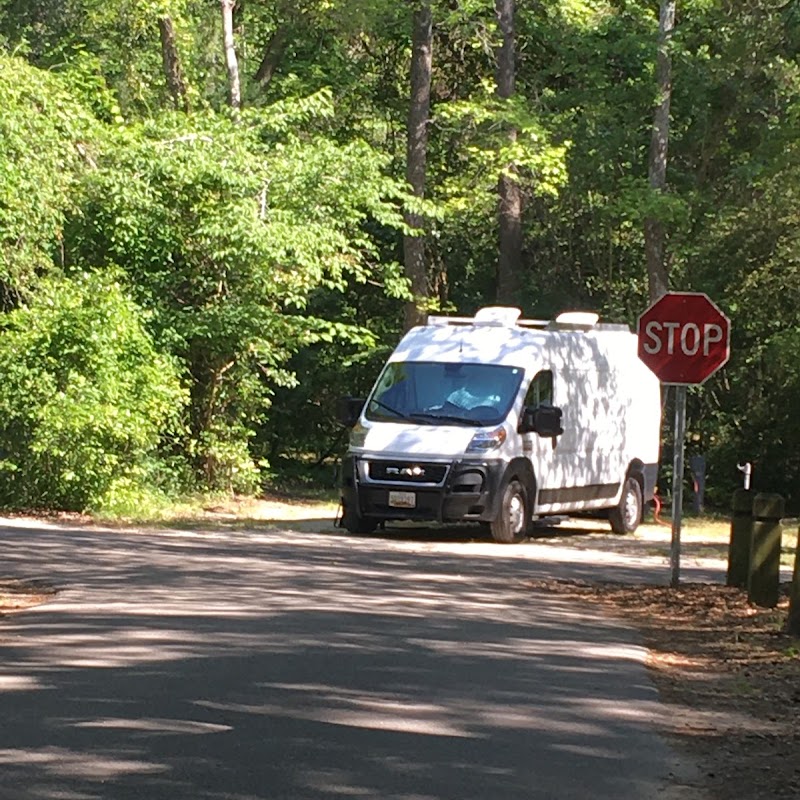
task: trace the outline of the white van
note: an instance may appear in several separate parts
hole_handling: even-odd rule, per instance
[[[507,543],[522,540],[536,517],[580,513],[606,517],[616,533],[632,532],[640,524],[644,503],[653,498],[659,454],[661,409],[659,381],[637,356],[637,337],[624,325],[598,324],[598,315],[579,311],[560,315],[553,321],[522,320],[517,308],[490,307],[481,309],[474,318],[434,317],[406,334],[388,360],[367,400],[346,397],[340,419],[351,428],[349,449],[343,463],[341,525],[351,532],[367,533],[388,520],[473,521],[488,523],[494,540]]]

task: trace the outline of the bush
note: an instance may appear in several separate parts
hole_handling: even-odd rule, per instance
[[[6,507],[80,510],[107,505],[106,495],[124,485],[129,495],[138,484],[144,488],[152,472],[153,456],[165,436],[175,430],[187,397],[173,362],[157,352],[144,327],[141,309],[125,294],[113,273],[45,280],[30,303],[7,314],[0,321],[0,504]]]

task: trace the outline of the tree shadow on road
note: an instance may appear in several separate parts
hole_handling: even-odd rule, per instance
[[[591,775],[594,796],[630,799],[654,796],[670,757],[650,735],[660,711],[634,634],[600,612],[529,590],[536,562],[511,556],[527,548],[466,549],[461,539],[443,541],[460,552],[419,551],[417,539],[356,537],[285,530],[184,532],[3,529],[6,565],[12,572],[45,575],[62,590],[52,602],[5,622],[0,630],[0,758],[5,781],[37,797],[230,799],[245,798],[423,797],[438,800],[585,797],[585,780]],[[576,564],[570,575],[589,576],[594,565]]]

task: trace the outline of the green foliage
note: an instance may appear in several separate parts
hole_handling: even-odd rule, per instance
[[[681,130],[681,144],[674,165],[690,210],[690,224],[681,234],[676,254],[683,260],[688,286],[709,292],[733,318],[732,359],[722,374],[711,380],[691,409],[699,447],[705,448],[726,502],[729,491],[740,481],[735,464],[750,461],[754,464],[753,483],[758,490],[778,491],[786,496],[791,510],[800,507],[797,487],[800,476],[800,432],[798,428],[797,312],[800,295],[800,241],[797,234],[800,163],[796,134],[800,93],[800,79],[795,46],[800,29],[800,21],[790,8],[756,0],[739,9],[700,8],[684,24],[680,41],[682,64],[696,76],[692,86],[683,86],[677,97],[677,113],[688,122]],[[703,26],[712,17],[716,24]]]
[[[171,442],[170,463],[151,455],[92,493],[92,502],[125,509],[145,482],[174,489],[192,480],[228,491],[251,491],[267,473],[289,462],[305,464],[336,457],[335,397],[366,392],[386,349],[399,337],[407,288],[400,269],[404,207],[423,214],[432,308],[468,313],[492,301],[497,252],[496,180],[511,164],[524,193],[520,307],[537,318],[568,308],[594,308],[606,318],[633,324],[647,303],[642,224],[647,215],[666,224],[671,286],[709,293],[733,318],[733,358],[725,370],[689,397],[692,448],[708,456],[712,487],[722,498],[737,480],[736,461],[755,461],[755,481],[790,494],[800,478],[797,375],[798,229],[800,86],[798,3],[682,0],[672,43],[673,77],[667,192],[649,190],[647,162],[653,106],[658,4],[647,0],[550,0],[516,4],[517,68],[515,97],[502,103],[494,94],[497,23],[492,2],[434,0],[433,78],[426,197],[415,201],[403,192],[412,4],[380,0],[283,0],[237,3],[234,23],[244,105],[238,124],[229,117],[218,1],[187,0],[0,0],[0,40],[16,56],[0,56],[0,314],[25,301],[38,309],[37,280],[58,266],[74,276],[120,267],[157,352],[177,358],[189,392],[185,426]],[[162,61],[159,20],[167,15],[172,21],[191,113],[174,113]],[[37,389],[25,413],[57,431],[55,399]],[[76,380],[69,420],[84,431],[83,405],[95,402]],[[31,472],[28,501],[54,502],[54,480],[37,485]]]
[[[553,143],[540,118],[530,112],[528,101],[523,96],[501,101],[493,96],[491,87],[484,85],[480,96],[472,100],[448,104],[438,115],[437,122],[458,137],[465,157],[459,165],[458,172],[443,180],[443,192],[452,210],[463,210],[469,206],[478,187],[483,190],[487,205],[495,201],[494,193],[499,175],[515,165],[515,176],[532,195],[556,195],[566,179],[565,160],[569,142]],[[513,129],[516,133],[513,141],[509,139],[508,131]]]
[[[401,187],[385,176],[386,159],[360,140],[341,144],[319,134],[301,138],[296,130],[300,121],[325,113],[329,102],[323,94],[299,103],[293,112],[287,105],[244,113],[236,125],[226,117],[209,114],[189,120],[173,115],[113,133],[82,187],[79,212],[72,217],[67,237],[69,263],[77,265],[114,262],[124,266],[139,303],[153,312],[151,324],[158,343],[182,360],[192,381],[189,448],[203,482],[211,488],[253,490],[259,469],[248,455],[247,442],[264,419],[274,387],[294,381],[284,364],[300,347],[350,336],[348,325],[303,314],[312,291],[342,291],[352,281],[381,278],[388,293],[401,296],[405,289],[397,264],[376,264],[380,256],[369,227],[401,228]]]
[[[202,43],[206,36],[205,28],[193,26],[198,36],[187,36],[181,23],[191,7],[201,20],[206,16],[216,21],[218,17],[218,4],[195,3],[190,0],[33,0],[0,0],[0,28],[12,45],[28,52],[32,63],[48,71],[82,72],[88,60],[100,68],[103,79],[102,93],[111,90],[126,114],[145,114],[170,105],[163,73],[158,24],[159,16],[173,16],[177,21],[180,46],[188,60],[195,47],[204,54]]]
[[[29,291],[37,275],[48,271],[51,267],[53,247],[61,236],[64,215],[71,204],[71,190],[91,157],[92,116],[70,97],[67,87],[58,77],[34,68],[22,59],[0,54],[0,211],[0,307],[12,303],[19,294]]]
[[[276,388],[269,416],[260,430],[254,446],[274,472],[294,471],[297,464],[319,468],[320,477],[325,474],[323,464],[338,459],[346,444],[346,431],[333,416],[339,400],[345,396],[366,396],[394,342],[396,331],[388,321],[381,326],[375,324],[371,330],[359,329],[354,325],[313,345],[300,349],[287,364],[298,378],[293,385]],[[324,310],[318,306],[314,309],[320,314]]]
[[[124,489],[129,494],[152,478],[156,450],[166,435],[176,433],[185,397],[174,362],[157,353],[143,326],[141,310],[129,299],[112,275],[44,280],[32,301],[4,316],[0,342],[0,503],[7,507],[46,507],[81,510],[106,504]]]
[[[83,107],[90,110],[98,120],[108,124],[123,125],[124,119],[116,94],[107,84],[102,71],[102,62],[99,57],[77,47],[59,68],[57,73],[73,98],[81,103]]]

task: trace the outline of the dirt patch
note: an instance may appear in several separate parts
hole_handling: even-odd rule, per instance
[[[21,522],[80,528],[102,528],[126,530],[141,526],[145,529],[173,526],[183,528],[245,528],[264,524],[297,521],[334,520],[339,500],[290,496],[273,491],[264,493],[258,498],[239,496],[221,496],[217,498],[202,498],[173,505],[166,509],[145,509],[142,516],[126,517],[122,516],[108,517],[86,513],[57,511],[51,512],[24,511],[4,512],[3,517]]]
[[[15,612],[39,605],[51,599],[56,593],[55,589],[41,582],[20,580],[0,577],[0,616],[11,612]]]
[[[677,588],[553,581],[530,582],[531,588],[573,598],[578,602],[599,603],[638,628],[649,651],[648,668],[669,713],[663,722],[668,736],[700,766],[709,796],[715,800],[759,800],[769,798],[797,798],[800,794],[800,641],[783,632],[788,605],[785,593],[777,609],[760,609],[750,604],[744,591],[717,585],[689,584]]]
[[[259,499],[235,498],[223,502],[206,504],[196,515],[195,519],[205,521],[236,521],[240,523],[271,521],[292,521],[299,520],[332,519],[335,515],[337,505],[333,502],[324,502],[312,498],[306,499],[294,497],[289,498],[274,492],[263,494]]]

